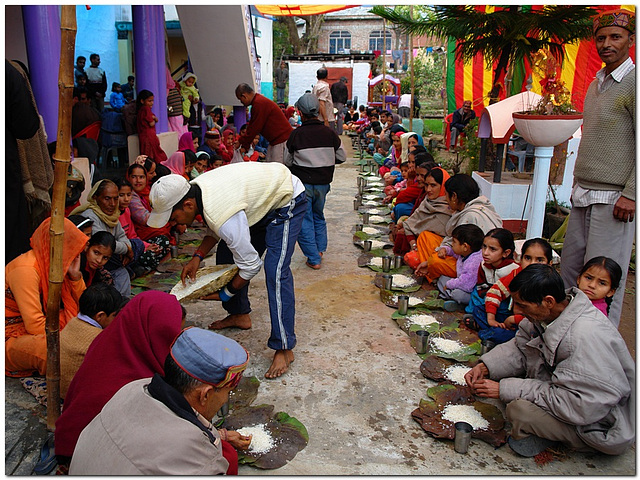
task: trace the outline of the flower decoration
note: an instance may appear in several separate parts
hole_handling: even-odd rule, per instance
[[[547,49],[541,49],[533,55],[532,64],[532,68],[535,73],[541,77],[540,83],[542,88],[542,97],[537,106],[529,113],[539,115],[564,115],[577,113],[571,102],[571,94],[564,82],[560,80],[561,66],[555,57]]]

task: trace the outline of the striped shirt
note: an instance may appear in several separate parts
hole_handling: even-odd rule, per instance
[[[621,82],[623,78],[635,68],[635,66],[631,58],[629,56],[622,64],[617,67],[614,71],[607,75],[604,67],[595,74],[598,81],[598,90],[601,94],[617,82]]]

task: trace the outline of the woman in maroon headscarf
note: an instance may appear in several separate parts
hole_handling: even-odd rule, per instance
[[[163,374],[163,365],[172,343],[183,327],[183,310],[176,297],[160,291],[146,291],[135,296],[122,310],[107,328],[97,336],[90,346],[80,368],[71,382],[64,404],[63,412],[56,423],[55,436],[55,452],[61,465],[68,465],[80,433],[119,389],[133,380],[151,377],[156,373]]]

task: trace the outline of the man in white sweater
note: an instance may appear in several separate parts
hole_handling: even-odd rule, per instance
[[[291,259],[306,210],[305,185],[282,164],[275,162],[269,163],[243,162],[210,171],[189,182],[180,175],[168,175],[155,182],[150,192],[150,199],[153,209],[146,223],[152,227],[165,225],[169,220],[182,225],[190,225],[198,214],[202,216],[209,230],[189,263],[184,267],[181,277],[184,283],[187,277],[194,279],[201,262],[220,239],[216,255],[216,264],[236,264],[240,270],[226,287],[202,299],[222,301],[222,305],[229,314],[225,319],[211,323],[209,328],[215,330],[231,327],[246,329],[251,328],[250,307],[248,296],[249,281],[259,272],[262,265],[261,256],[266,251],[264,263],[272,331],[267,346],[275,351],[273,362],[265,374],[265,378],[276,378],[284,374],[294,359],[293,350],[296,343],[294,282],[290,267]]]
[[[619,326],[627,274],[635,231],[635,136],[635,67],[629,55],[630,49],[634,47],[635,35],[635,14],[627,10],[620,9],[601,13],[594,20],[594,37],[598,54],[605,64],[589,87],[585,98],[583,133],[574,170],[574,184],[571,198],[572,209],[563,247],[561,266],[561,274],[566,287],[575,286],[580,269],[591,258],[602,255],[614,259],[622,267],[623,275],[610,307],[609,318],[615,326]]]

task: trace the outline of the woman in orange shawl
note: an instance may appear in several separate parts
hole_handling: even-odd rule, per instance
[[[5,268],[5,375],[18,377],[30,375],[36,370],[43,376],[46,372],[46,340],[45,336],[46,308],[49,286],[50,246],[50,218],[46,218],[35,231],[30,240],[31,249],[13,260]],[[61,290],[60,331],[78,312],[78,300],[85,288],[80,268],[80,254],[84,249],[89,238],[65,217],[64,222],[63,267],[64,277]]]

